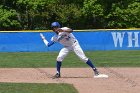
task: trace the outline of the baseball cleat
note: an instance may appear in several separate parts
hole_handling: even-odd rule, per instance
[[[95,76],[99,75],[99,71],[96,69],[94,72]]]
[[[60,78],[62,76],[58,73],[56,73],[53,77],[53,79],[58,78]]]
[[[108,78],[108,75],[104,74],[97,74],[99,75],[95,75],[94,78]]]

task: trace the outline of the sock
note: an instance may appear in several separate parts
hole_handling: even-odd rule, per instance
[[[88,58],[88,61],[86,62],[94,71],[97,70],[96,68],[90,60]]]
[[[59,73],[60,74],[61,63],[62,65],[61,61],[57,61],[56,64],[57,69],[57,73]]]

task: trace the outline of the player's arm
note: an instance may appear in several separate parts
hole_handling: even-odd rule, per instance
[[[70,33],[74,31],[70,28],[69,28],[63,31]]]
[[[48,42],[48,41],[41,32],[40,35],[42,39],[45,44],[45,45],[49,47],[55,43],[55,42],[52,41]]]
[[[60,32],[66,32],[70,33],[74,31],[72,29],[67,27],[62,27],[64,28],[58,28],[57,31]]]

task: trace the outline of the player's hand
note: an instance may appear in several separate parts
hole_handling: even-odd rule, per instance
[[[46,40],[44,36],[41,32],[40,35],[42,39],[46,46],[48,46],[49,42],[48,43],[47,38]]]
[[[41,32],[40,35],[43,41],[45,38],[44,36]]]

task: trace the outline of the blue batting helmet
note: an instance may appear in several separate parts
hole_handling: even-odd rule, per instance
[[[60,29],[61,25],[57,22],[53,22],[51,25],[51,27],[59,27]]]

